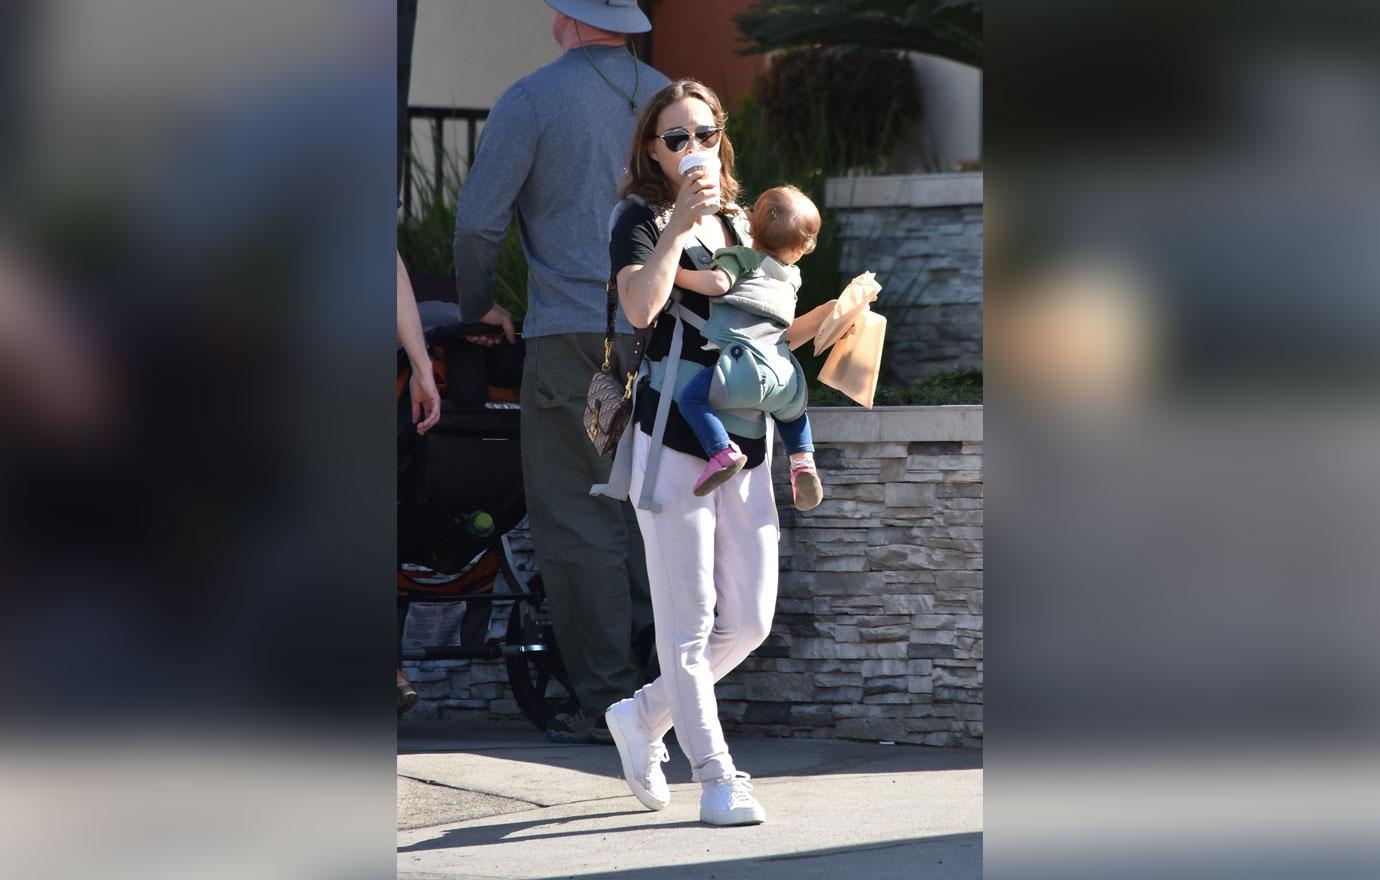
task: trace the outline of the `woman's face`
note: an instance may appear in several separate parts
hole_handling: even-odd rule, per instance
[[[660,135],[675,129],[682,129],[687,132],[695,132],[701,128],[716,126],[714,114],[708,105],[697,98],[683,97],[666,106],[658,116],[654,135]],[[678,153],[669,149],[660,137],[654,137],[651,142],[650,155],[677,190],[684,181],[679,171],[679,163],[686,155],[706,150],[714,154],[718,154],[719,142],[715,141],[714,146],[706,148],[695,138],[691,137]]]

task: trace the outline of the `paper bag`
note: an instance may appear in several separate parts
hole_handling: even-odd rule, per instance
[[[819,375],[821,383],[842,392],[866,408],[872,408],[878,378],[886,325],[885,317],[870,311],[869,304],[877,299],[881,288],[871,271],[861,273],[852,280],[837,299],[821,305],[796,319],[786,331],[786,343],[792,351],[813,338],[815,355],[834,347]]]
[[[868,310],[868,305],[877,299],[881,286],[876,282],[874,273],[867,271],[853,278],[834,303],[833,307],[823,320],[815,336],[814,354],[819,354],[837,342],[853,327],[859,316]]]
[[[819,374],[819,379],[822,383],[839,391],[869,410],[873,404],[879,373],[886,325],[885,317],[867,309],[864,303],[864,310],[837,341]]]

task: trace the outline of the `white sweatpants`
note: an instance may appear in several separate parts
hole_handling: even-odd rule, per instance
[[[720,726],[713,684],[737,666],[768,636],[777,594],[779,533],[768,464],[741,472],[705,497],[696,497],[691,490],[706,462],[663,446],[655,490],[661,512],[636,511],[645,547],[661,676],[636,692],[634,699],[643,722],[659,739],[672,725],[697,781],[725,776],[735,770]],[[639,497],[651,439],[636,426],[629,426],[635,433],[631,498]]]

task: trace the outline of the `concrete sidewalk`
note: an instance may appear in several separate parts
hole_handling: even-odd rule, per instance
[[[398,769],[398,877],[416,880],[438,878],[666,878],[672,880],[891,878],[980,878],[982,873],[982,753],[823,740],[729,737],[737,766],[753,775],[755,792],[769,814],[761,826],[715,829],[698,823],[698,785],[689,782],[689,766],[669,734],[672,806],[658,814],[645,810],[627,791],[613,746],[551,746],[540,731],[520,722],[497,722],[481,715],[473,719],[400,722]]]

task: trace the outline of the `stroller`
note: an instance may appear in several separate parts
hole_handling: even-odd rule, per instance
[[[440,421],[423,437],[411,425],[408,359],[399,351],[397,382],[399,463],[397,587],[399,658],[420,661],[439,659],[504,660],[513,698],[526,719],[543,730],[552,715],[573,700],[573,691],[554,639],[540,574],[518,575],[508,534],[526,514],[520,452],[518,390],[522,369],[522,344],[487,347],[467,342],[466,335],[491,333],[496,327],[460,324],[458,305],[428,300],[418,305],[442,400]]]

